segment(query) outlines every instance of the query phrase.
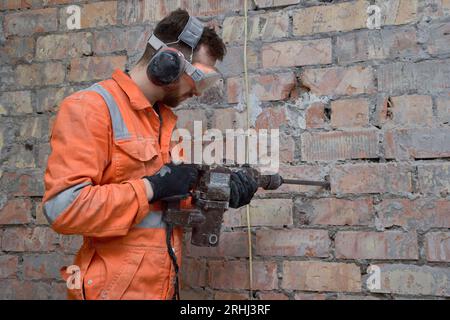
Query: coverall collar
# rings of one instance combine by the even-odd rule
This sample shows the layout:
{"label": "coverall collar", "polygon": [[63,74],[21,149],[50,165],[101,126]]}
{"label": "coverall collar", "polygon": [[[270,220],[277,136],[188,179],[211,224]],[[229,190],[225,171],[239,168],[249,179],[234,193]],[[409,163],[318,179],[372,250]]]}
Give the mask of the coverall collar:
{"label": "coverall collar", "polygon": [[[132,108],[136,110],[142,110],[149,107],[153,107],[137,85],[125,72],[119,69],[115,69],[113,73],[112,77],[127,95],[129,97]],[[161,103],[159,112],[167,119],[174,123],[176,122],[177,118],[173,111],[168,107]]]}
{"label": "coverall collar", "polygon": [[141,110],[152,106],[148,100],[134,81],[123,71],[119,69],[115,69],[113,73],[112,77],[127,95],[129,97],[131,105],[135,110]]}

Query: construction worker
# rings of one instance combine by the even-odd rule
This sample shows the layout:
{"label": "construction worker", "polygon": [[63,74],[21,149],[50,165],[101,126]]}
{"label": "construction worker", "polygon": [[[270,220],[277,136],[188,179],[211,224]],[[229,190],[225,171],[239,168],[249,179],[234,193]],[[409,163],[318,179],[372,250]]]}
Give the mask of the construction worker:
{"label": "construction worker", "polygon": [[[188,193],[197,178],[197,169],[187,164],[174,165],[171,160],[170,142],[177,118],[171,109],[190,97],[200,95],[221,76],[215,67],[216,60],[222,60],[226,52],[225,45],[212,28],[205,27],[198,19],[189,16],[188,12],[178,9],[157,24],[142,57],[129,73],[116,69],[111,78],[71,95],[62,101],[51,135],[51,152],[45,174],[44,212],[52,227],[57,233],[82,235],[84,240],[73,264],[79,269],[80,285],[68,290],[68,299],[173,299],[178,288],[174,258],[180,265],[181,257],[182,228],[177,227],[169,234],[161,215],[161,198]],[[238,207],[249,203],[256,190],[256,183],[252,178],[243,174],[234,174],[232,178],[230,206]],[[62,267],[61,273],[65,280],[70,278],[72,268]],[[183,205],[189,207],[189,198]]]}

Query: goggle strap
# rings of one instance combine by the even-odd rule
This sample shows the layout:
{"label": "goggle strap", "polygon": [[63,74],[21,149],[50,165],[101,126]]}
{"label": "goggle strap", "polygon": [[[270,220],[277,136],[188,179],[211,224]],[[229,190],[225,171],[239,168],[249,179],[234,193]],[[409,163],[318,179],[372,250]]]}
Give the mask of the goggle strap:
{"label": "goggle strap", "polygon": [[200,20],[195,17],[190,16],[188,21],[180,35],[179,35],[178,39],[182,41],[188,45],[193,49],[195,49],[202,35],[204,29],[204,25],[203,24]]}
{"label": "goggle strap", "polygon": [[148,43],[157,51],[158,51],[163,47],[167,47],[167,45],[158,38],[157,38],[153,33],[148,41]]}
{"label": "goggle strap", "polygon": [[185,68],[185,72],[196,82],[201,81],[205,76],[205,74],[200,70],[187,61],[186,60]]}

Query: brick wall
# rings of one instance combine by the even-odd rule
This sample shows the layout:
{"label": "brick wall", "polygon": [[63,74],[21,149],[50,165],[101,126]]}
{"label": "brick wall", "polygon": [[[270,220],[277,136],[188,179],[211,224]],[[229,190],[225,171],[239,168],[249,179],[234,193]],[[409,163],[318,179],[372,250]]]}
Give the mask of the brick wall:
{"label": "brick wall", "polygon": [[[253,107],[252,124],[257,128],[281,128],[281,173],[286,176],[310,179],[331,178],[331,191],[306,186],[284,186],[277,191],[260,192],[250,206],[252,224],[254,299],[360,299],[443,298],[450,296],[450,88],[450,0],[377,0],[373,1],[255,0],[250,3],[248,60]],[[137,60],[156,21],[173,9],[181,6],[215,26],[228,44],[229,54],[221,65],[226,79],[204,97],[193,99],[179,108],[180,127],[191,126],[193,120],[200,120],[210,127],[224,128],[245,127],[246,113],[242,112],[243,68],[243,0],[127,0],[105,1],[31,0],[0,0],[0,298],[64,298],[65,283],[59,279],[59,266],[70,263],[81,242],[80,238],[57,235],[49,228],[39,205],[43,192],[42,178],[49,149],[49,132],[61,99],[76,90],[109,76],[114,67],[123,68]],[[183,267],[184,297],[206,299],[245,299],[249,297],[247,226],[245,210],[233,210],[226,214],[221,244],[217,249],[191,247],[187,241]],[[81,29],[67,30],[67,8],[71,3],[81,6]],[[381,30],[367,29],[367,9],[372,3],[381,7]],[[379,266],[381,288],[369,289],[366,284],[369,265]]]}

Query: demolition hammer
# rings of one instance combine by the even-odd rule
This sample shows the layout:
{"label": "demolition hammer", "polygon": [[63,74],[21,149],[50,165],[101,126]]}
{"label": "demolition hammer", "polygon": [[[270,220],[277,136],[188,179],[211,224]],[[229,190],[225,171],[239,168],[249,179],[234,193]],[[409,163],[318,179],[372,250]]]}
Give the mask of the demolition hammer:
{"label": "demolition hammer", "polygon": [[[197,165],[199,170],[199,177],[196,185],[191,193],[187,195],[171,197],[163,199],[163,220],[167,225],[174,226],[180,226],[192,228],[191,243],[196,246],[205,247],[216,247],[219,243],[220,232],[224,213],[228,208],[230,197],[230,176],[233,171],[244,171],[255,179],[259,188],[266,190],[274,190],[279,188],[283,184],[306,185],[319,186],[330,190],[330,182],[326,180],[324,181],[315,181],[292,179],[286,179],[277,174],[264,175],[254,168],[247,165],[236,167]],[[184,209],[180,208],[180,200],[187,198],[188,196],[192,196],[193,209]]]}

